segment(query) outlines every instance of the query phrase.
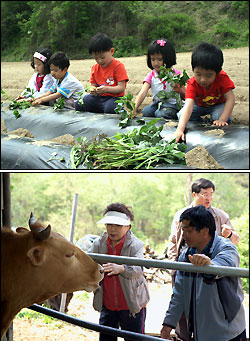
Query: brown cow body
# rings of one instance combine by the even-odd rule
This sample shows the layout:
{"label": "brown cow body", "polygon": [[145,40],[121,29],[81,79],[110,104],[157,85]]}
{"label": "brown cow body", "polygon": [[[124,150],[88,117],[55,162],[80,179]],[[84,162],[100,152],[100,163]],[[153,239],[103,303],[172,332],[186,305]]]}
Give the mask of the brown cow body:
{"label": "brown cow body", "polygon": [[22,308],[27,307],[35,303],[39,303],[51,297],[60,293],[68,293],[80,290],[92,291],[96,289],[103,276],[103,270],[101,266],[95,262],[85,253],[58,233],[50,231],[50,225],[46,228],[31,215],[29,222],[31,231],[23,228],[18,228],[16,233],[6,228],[1,228],[1,307],[2,311],[1,318],[1,338],[8,328],[15,316]]}

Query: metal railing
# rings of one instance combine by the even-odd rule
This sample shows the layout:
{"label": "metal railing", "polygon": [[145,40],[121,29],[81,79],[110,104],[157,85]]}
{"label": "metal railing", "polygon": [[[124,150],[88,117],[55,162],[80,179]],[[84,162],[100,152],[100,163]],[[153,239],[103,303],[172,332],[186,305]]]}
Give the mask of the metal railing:
{"label": "metal railing", "polygon": [[31,309],[37,312],[45,314],[49,316],[54,317],[63,321],[88,329],[93,330],[97,332],[101,332],[106,334],[115,336],[132,340],[155,341],[160,340],[158,339],[160,338],[147,335],[118,329],[100,325],[95,323],[85,321],[65,314],[57,311],[34,304],[28,308]]}
{"label": "metal railing", "polygon": [[211,274],[223,276],[233,276],[240,277],[249,278],[249,269],[245,268],[241,268],[221,266],[212,265],[200,266],[194,266],[193,264],[184,262],[178,262],[163,260],[154,260],[141,258],[120,256],[115,256],[107,255],[92,253],[87,254],[97,262],[101,263],[105,263],[107,262],[121,264],[142,266],[147,268],[152,267],[164,269],[181,270],[181,271],[202,273]]}
{"label": "metal railing", "polygon": [[[192,264],[183,262],[176,262],[164,260],[154,260],[141,258],[120,256],[114,256],[101,254],[89,253],[87,254],[97,262],[102,263],[110,262],[119,264],[134,265],[142,266],[147,268],[152,267],[163,269],[181,270],[182,271],[204,273],[225,276],[233,276],[249,278],[249,269],[245,268],[236,268],[210,265],[198,267]],[[143,340],[148,341],[159,340],[159,338],[143,334],[136,333],[104,326],[94,323],[85,321],[62,313],[57,311],[34,304],[28,308],[61,320],[81,327],[110,335],[126,338],[130,340]]]}

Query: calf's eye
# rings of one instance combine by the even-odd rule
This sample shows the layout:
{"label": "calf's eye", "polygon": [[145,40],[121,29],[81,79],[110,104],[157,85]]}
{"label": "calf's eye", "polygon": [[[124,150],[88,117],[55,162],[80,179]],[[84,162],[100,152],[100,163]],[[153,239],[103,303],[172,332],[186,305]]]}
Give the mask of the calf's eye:
{"label": "calf's eye", "polygon": [[65,255],[67,258],[70,258],[74,256],[74,251],[70,252]]}

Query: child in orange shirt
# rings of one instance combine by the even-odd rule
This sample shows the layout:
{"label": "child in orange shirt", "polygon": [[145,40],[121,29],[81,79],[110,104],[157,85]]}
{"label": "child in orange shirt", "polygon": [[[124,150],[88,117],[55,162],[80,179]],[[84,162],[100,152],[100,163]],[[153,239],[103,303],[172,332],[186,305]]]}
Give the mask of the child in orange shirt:
{"label": "child in orange shirt", "polygon": [[115,114],[116,103],[115,102],[118,98],[124,96],[126,85],[129,79],[124,65],[113,57],[114,51],[113,42],[106,34],[98,33],[90,40],[89,47],[89,53],[93,56],[97,63],[92,67],[91,71],[90,82],[93,87],[89,95],[84,96],[83,100],[84,104],[80,104],[79,101],[75,102],[75,110],[80,111],[85,111],[99,113],[108,113]]}

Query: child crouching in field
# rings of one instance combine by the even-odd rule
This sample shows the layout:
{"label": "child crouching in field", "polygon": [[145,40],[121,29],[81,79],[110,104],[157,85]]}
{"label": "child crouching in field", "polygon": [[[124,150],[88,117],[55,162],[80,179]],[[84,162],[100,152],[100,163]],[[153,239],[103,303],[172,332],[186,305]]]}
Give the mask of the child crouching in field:
{"label": "child crouching in field", "polygon": [[54,80],[50,72],[49,62],[51,55],[51,51],[46,48],[41,48],[36,51],[33,56],[32,60],[31,65],[35,72],[30,79],[27,88],[22,92],[23,93],[14,100],[19,101],[27,101],[32,102],[33,98],[37,98],[47,92],[53,84]]}
{"label": "child crouching in field", "polygon": [[[99,323],[106,326],[112,327],[144,334],[144,327],[146,315],[146,305],[149,300],[149,293],[146,281],[143,275],[143,270],[141,266],[124,265],[120,265],[113,263],[107,263],[103,265],[105,275],[100,287],[95,291],[93,305],[95,310],[101,311]],[[131,230],[131,222],[134,218],[132,211],[128,207],[121,203],[112,203],[104,210],[104,218],[97,223],[105,223],[107,231],[100,237],[95,239],[91,247],[88,251],[94,253],[122,256],[144,258],[144,245],[142,241],[135,237]],[[116,340],[116,337],[100,333],[100,341]]]}
{"label": "child crouching in field", "polygon": [[129,79],[123,63],[113,58],[114,50],[112,41],[106,34],[99,33],[90,40],[89,47],[89,53],[93,56],[97,63],[92,67],[91,72],[90,81],[92,88],[89,95],[86,95],[83,99],[83,104],[76,102],[75,105],[75,110],[80,111],[85,111],[97,113],[108,113],[115,114],[114,108],[118,105],[114,102],[124,95],[126,86]]}
{"label": "child crouching in field", "polygon": [[179,121],[178,127],[173,135],[176,137],[176,142],[178,142],[180,138],[184,141],[185,137],[184,132],[186,125],[189,120],[198,121],[202,121],[201,117],[210,114],[211,123],[217,126],[223,126],[231,123],[231,115],[235,102],[233,91],[232,91],[235,87],[233,82],[226,73],[227,72],[222,71],[223,59],[223,54],[220,48],[208,43],[202,43],[197,46],[192,54],[191,63],[194,76],[187,81],[187,86],[185,98],[185,105],[177,114]]}
{"label": "child crouching in field", "polygon": [[84,89],[83,86],[78,79],[68,72],[70,64],[69,60],[67,56],[64,52],[55,52],[51,57],[49,62],[51,74],[54,78],[54,82],[48,91],[44,94],[36,99],[31,105],[34,106],[41,104],[45,102],[57,101],[63,97],[65,99],[64,103],[64,107],[70,109],[74,109],[74,102],[80,97],[80,93],[84,93]]}
{"label": "child crouching in field", "polygon": [[136,99],[135,107],[133,117],[135,117],[138,109],[144,100],[150,88],[151,88],[153,97],[153,103],[143,109],[142,113],[144,117],[154,117],[172,119],[177,119],[176,113],[178,112],[178,108],[176,102],[176,97],[171,97],[165,102],[161,104],[159,109],[159,105],[162,101],[156,96],[160,91],[164,91],[167,93],[174,91],[180,94],[182,100],[185,96],[185,86],[180,87],[180,84],[175,84],[173,88],[171,86],[167,81],[162,81],[159,77],[160,67],[164,66],[167,68],[171,68],[176,75],[181,74],[181,72],[171,67],[176,64],[176,53],[174,48],[172,44],[169,40],[165,39],[156,39],[149,45],[147,55],[147,66],[152,70],[146,77],[143,82],[143,86]]}

